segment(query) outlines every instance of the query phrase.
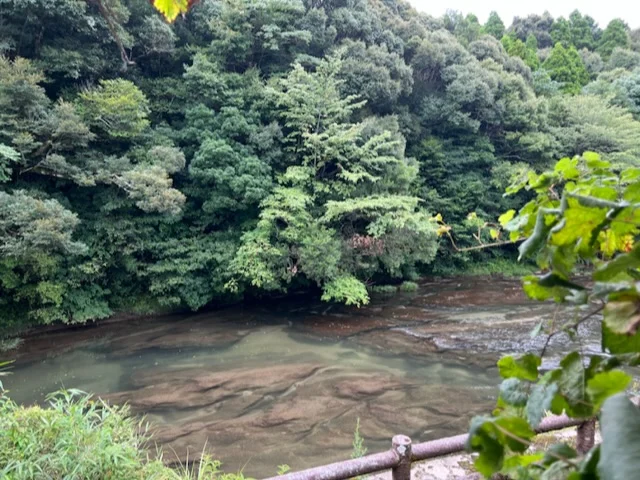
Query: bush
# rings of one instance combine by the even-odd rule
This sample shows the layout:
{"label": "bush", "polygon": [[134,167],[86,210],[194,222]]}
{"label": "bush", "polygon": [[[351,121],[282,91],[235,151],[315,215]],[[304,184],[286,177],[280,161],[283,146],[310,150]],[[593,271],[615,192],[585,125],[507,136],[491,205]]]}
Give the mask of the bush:
{"label": "bush", "polygon": [[192,470],[186,467],[176,471],[163,465],[161,458],[151,460],[143,447],[148,438],[145,434],[147,425],[131,416],[128,407],[111,406],[84,393],[76,390],[56,392],[48,397],[49,407],[31,406],[27,407],[19,406],[0,392],[0,478],[10,480],[54,479],[77,480],[93,479],[108,480],[244,480],[243,475],[225,474],[219,471],[220,463],[204,456],[202,461]]}
{"label": "bush", "polygon": [[372,293],[379,294],[394,294],[397,292],[398,288],[397,286],[391,285],[374,285],[369,287],[369,289]]}
{"label": "bush", "polygon": [[416,292],[418,289],[418,284],[414,282],[410,281],[405,281],[399,286],[399,290],[402,292]]}

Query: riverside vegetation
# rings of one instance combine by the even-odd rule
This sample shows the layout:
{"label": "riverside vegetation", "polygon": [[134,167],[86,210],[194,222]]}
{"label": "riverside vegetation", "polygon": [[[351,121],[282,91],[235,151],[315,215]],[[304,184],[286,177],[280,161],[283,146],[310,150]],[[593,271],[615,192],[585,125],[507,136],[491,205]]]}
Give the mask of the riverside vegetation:
{"label": "riverside vegetation", "polygon": [[640,35],[618,19],[602,29],[589,17],[575,11],[568,19],[534,15],[516,19],[507,30],[495,14],[482,26],[473,15],[432,18],[399,1],[337,1],[316,3],[297,0],[224,1],[203,0],[170,25],[145,0],[67,0],[45,1],[1,0],[0,19],[0,329],[7,331],[53,322],[84,323],[122,312],[152,312],[185,309],[273,292],[315,290],[326,300],[358,305],[368,301],[368,286],[413,281],[418,274],[448,271],[512,257],[510,249],[460,253],[443,245],[436,261],[438,212],[452,228],[458,247],[498,240],[496,228],[478,229],[478,223],[521,205],[527,194],[502,197],[512,175],[530,168],[543,170],[555,159],[595,150],[616,164],[633,164],[640,150],[640,68]]}
{"label": "riverside vegetation", "polygon": [[[566,323],[540,326],[538,335],[575,334],[579,325],[603,312],[603,355],[592,355],[586,368],[581,352],[571,352],[555,369],[540,375],[541,353],[502,359],[498,365],[505,379],[495,415],[473,421],[469,448],[480,453],[476,466],[485,476],[500,471],[516,478],[627,479],[640,469],[638,411],[621,395],[631,378],[616,368],[638,364],[638,211],[640,135],[640,32],[615,19],[604,29],[576,10],[567,20],[544,14],[515,19],[508,29],[495,13],[482,26],[474,16],[452,12],[436,20],[398,1],[203,0],[170,26],[144,1],[0,0],[0,328],[7,333],[30,325],[94,321],[116,313],[196,309],[215,302],[272,292],[317,290],[324,300],[356,305],[367,303],[371,285],[399,284],[410,290],[417,275],[511,256],[512,250],[458,250],[524,240],[519,251],[549,274],[525,277],[525,291],[534,299],[574,303],[585,310]],[[17,407],[3,396],[1,421],[16,435],[2,437],[2,456],[19,446],[36,460],[22,464],[12,456],[1,467],[10,478],[39,478],[38,462],[58,462],[56,448],[63,448],[58,470],[86,468],[90,478],[174,478],[158,461],[146,462],[126,411],[99,406],[86,399],[54,398],[51,409]],[[604,443],[582,458],[567,446],[551,447],[544,457],[526,454],[533,428],[546,410],[587,418],[601,414]],[[58,424],[71,436],[67,444],[48,445],[32,436],[37,423],[45,439]],[[90,456],[87,466],[74,460],[87,439],[114,445]],[[593,284],[573,279],[577,262],[593,265]],[[438,248],[438,234],[448,234],[458,248]],[[213,476],[219,464],[203,462]]]}

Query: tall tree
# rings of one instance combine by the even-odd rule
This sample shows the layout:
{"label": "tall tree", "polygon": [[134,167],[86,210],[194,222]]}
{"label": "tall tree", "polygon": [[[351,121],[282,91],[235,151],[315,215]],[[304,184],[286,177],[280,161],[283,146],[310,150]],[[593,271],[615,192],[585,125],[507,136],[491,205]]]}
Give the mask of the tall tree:
{"label": "tall tree", "polygon": [[496,11],[491,11],[486,23],[484,24],[483,29],[483,33],[491,35],[498,40],[501,39],[505,32],[505,26],[502,20]]}
{"label": "tall tree", "polygon": [[626,49],[631,45],[628,26],[622,19],[613,19],[607,26],[603,32],[598,45],[597,50],[604,60],[607,60],[617,46]]}
{"label": "tall tree", "polygon": [[554,46],[549,56],[541,66],[549,72],[551,79],[562,84],[562,90],[567,93],[579,93],[582,87],[588,83],[589,79],[589,75],[578,52],[573,46],[566,48],[560,42]]}
{"label": "tall tree", "polygon": [[286,288],[288,284],[313,282],[323,289],[323,298],[353,304],[367,303],[368,299],[364,282],[380,269],[395,277],[401,277],[415,267],[416,262],[430,262],[436,250],[434,223],[419,206],[419,199],[408,194],[417,173],[417,167],[404,157],[404,145],[396,127],[377,120],[360,123],[349,123],[350,114],[363,105],[352,96],[342,97],[338,77],[342,62],[336,57],[323,61],[314,74],[297,65],[287,77],[277,82],[272,91],[287,135],[286,140],[293,162],[281,177],[273,193],[262,202],[259,222],[255,229],[245,234],[231,267],[239,281],[269,290]]}

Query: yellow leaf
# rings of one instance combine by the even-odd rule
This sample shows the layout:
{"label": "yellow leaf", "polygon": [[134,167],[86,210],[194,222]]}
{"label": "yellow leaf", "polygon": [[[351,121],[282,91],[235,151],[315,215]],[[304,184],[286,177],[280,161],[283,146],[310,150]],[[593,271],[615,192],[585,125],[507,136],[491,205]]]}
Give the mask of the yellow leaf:
{"label": "yellow leaf", "polygon": [[500,216],[498,220],[500,224],[500,225],[504,227],[507,223],[513,219],[515,215],[515,210],[511,209],[501,215]]}
{"label": "yellow leaf", "polygon": [[492,228],[491,230],[490,228],[490,234],[491,238],[495,240],[499,238],[500,234],[501,233],[497,230]]}
{"label": "yellow leaf", "polygon": [[176,19],[179,14],[188,12],[188,0],[152,0],[153,6],[164,16],[167,21],[172,22]]}
{"label": "yellow leaf", "polygon": [[436,232],[438,236],[441,236],[447,233],[451,230],[451,227],[446,225],[440,225],[437,230]]}
{"label": "yellow leaf", "polygon": [[437,222],[442,223],[443,221],[443,217],[441,213],[439,213],[435,215],[434,220]]}

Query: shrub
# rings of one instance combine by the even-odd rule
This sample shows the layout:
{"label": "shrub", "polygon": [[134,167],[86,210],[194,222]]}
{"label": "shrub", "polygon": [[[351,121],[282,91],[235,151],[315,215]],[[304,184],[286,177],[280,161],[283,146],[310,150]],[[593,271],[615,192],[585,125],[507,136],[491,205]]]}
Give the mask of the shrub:
{"label": "shrub", "polygon": [[399,286],[399,290],[402,292],[416,292],[418,289],[418,284],[414,282],[410,281],[405,281]]}
{"label": "shrub", "polygon": [[370,287],[369,288],[372,293],[379,294],[394,294],[397,292],[398,288],[397,286],[391,285],[374,285]]}
{"label": "shrub", "polygon": [[151,459],[143,447],[148,439],[144,422],[131,417],[128,407],[111,406],[84,393],[76,390],[56,392],[48,397],[49,406],[45,408],[38,406],[21,407],[0,392],[0,478],[10,480],[63,479],[68,480],[100,479],[118,480],[244,480],[242,474],[223,474],[220,470],[220,463],[204,455],[201,462],[192,469],[185,467],[177,471],[163,465],[161,458]]}

